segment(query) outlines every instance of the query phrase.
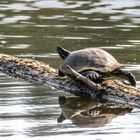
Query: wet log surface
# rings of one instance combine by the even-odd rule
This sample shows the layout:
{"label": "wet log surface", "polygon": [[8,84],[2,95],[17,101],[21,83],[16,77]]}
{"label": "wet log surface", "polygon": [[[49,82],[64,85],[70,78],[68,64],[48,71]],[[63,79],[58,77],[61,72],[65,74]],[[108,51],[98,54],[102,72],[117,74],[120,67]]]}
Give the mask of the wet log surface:
{"label": "wet log surface", "polygon": [[47,64],[34,60],[26,58],[19,58],[17,57],[4,54],[0,54],[0,71],[9,75],[9,76],[21,78],[26,80],[35,82],[41,84],[48,85],[55,88],[72,94],[77,96],[84,97],[88,98],[94,101],[107,102],[115,103],[118,104],[122,104],[122,105],[140,108],[140,89],[127,85],[116,79],[114,79],[106,80],[97,86],[101,87],[98,89],[94,89],[84,84],[85,83],[75,82],[66,78],[62,78],[57,75],[58,70],[51,67]]}

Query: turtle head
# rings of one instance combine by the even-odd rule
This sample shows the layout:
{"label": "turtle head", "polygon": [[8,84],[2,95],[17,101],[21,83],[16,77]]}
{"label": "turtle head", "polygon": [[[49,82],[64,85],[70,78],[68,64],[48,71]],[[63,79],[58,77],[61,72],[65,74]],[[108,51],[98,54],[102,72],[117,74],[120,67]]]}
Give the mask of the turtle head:
{"label": "turtle head", "polygon": [[70,53],[71,52],[61,47],[57,47],[57,52],[63,60],[64,59],[70,54]]}

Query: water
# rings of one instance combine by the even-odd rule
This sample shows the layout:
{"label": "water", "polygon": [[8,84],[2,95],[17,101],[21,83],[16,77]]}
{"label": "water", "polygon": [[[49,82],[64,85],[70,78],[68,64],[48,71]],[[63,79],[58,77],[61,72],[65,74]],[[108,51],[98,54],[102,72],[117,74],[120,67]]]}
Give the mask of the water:
{"label": "water", "polygon": [[[62,61],[56,52],[56,46],[62,46],[71,51],[88,47],[99,47],[103,48],[109,52],[122,63],[126,64],[126,70],[132,71],[137,80],[137,87],[140,87],[140,76],[139,71],[140,67],[139,63],[140,59],[140,9],[140,0],[114,0],[76,0],[11,0],[0,0],[0,52],[17,56],[33,58],[49,64],[53,67],[58,68]],[[45,138],[49,136],[54,136],[51,138],[65,138],[65,136],[73,137],[74,136],[88,136],[92,139],[106,139],[110,138],[114,139],[119,137],[138,138],[140,125],[139,121],[140,113],[140,109],[136,109],[121,114],[111,115],[107,114],[104,116],[93,119],[90,115],[91,122],[89,123],[82,115],[81,119],[86,123],[79,122],[79,116],[70,116],[60,124],[57,121],[62,111],[68,115],[67,113],[74,113],[70,108],[60,107],[58,100],[58,95],[69,95],[67,94],[52,88],[10,77],[0,72],[0,137],[9,138],[7,137],[17,138],[24,137]]]}

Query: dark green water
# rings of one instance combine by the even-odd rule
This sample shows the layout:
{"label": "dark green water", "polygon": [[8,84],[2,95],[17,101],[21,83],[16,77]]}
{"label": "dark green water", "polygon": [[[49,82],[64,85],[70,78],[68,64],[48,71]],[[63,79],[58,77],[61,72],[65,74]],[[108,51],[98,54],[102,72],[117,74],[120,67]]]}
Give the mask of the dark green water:
{"label": "dark green water", "polygon": [[[137,80],[137,86],[140,87],[140,38],[140,0],[68,0],[0,0],[0,52],[8,54],[33,58],[49,64],[53,67],[57,68],[62,61],[56,53],[56,46],[62,46],[71,51],[88,47],[99,47],[103,48],[112,54],[119,62],[126,64],[126,69],[132,71]],[[57,136],[57,138],[64,136],[87,136],[91,135],[93,139],[99,138],[103,139],[111,134],[113,140],[118,136],[127,136],[130,134],[137,138],[139,136],[140,120],[139,122],[140,113],[140,109],[135,109],[130,113],[120,116],[116,116],[114,119],[102,120],[104,122],[97,126],[95,123],[81,125],[74,123],[70,118],[61,124],[57,123],[57,119],[61,113],[61,109],[58,102],[58,96],[65,93],[44,86],[31,83],[18,79],[11,78],[1,73],[0,74],[0,136],[12,136],[16,137],[21,136],[39,136],[42,138],[49,136]]]}

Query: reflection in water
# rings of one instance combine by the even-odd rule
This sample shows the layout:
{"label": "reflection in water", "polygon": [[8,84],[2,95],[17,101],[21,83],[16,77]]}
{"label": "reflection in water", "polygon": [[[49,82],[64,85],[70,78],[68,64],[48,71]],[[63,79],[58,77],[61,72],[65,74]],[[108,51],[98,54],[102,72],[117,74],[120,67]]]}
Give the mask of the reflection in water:
{"label": "reflection in water", "polygon": [[120,115],[124,115],[125,113],[129,113],[133,110],[132,109],[131,107],[124,107],[120,105],[111,104],[107,104],[97,103],[99,102],[93,103],[92,101],[88,100],[78,97],[71,97],[67,98],[64,96],[60,96],[59,99],[59,103],[62,110],[62,112],[60,116],[58,118],[58,122],[61,123],[65,120],[68,119],[70,119],[71,120],[73,124],[80,126],[89,127],[102,127],[106,124],[110,123],[112,119]]}
{"label": "reflection in water", "polygon": [[[57,68],[62,63],[56,52],[56,46],[62,46],[71,51],[81,49],[88,47],[102,47],[111,53],[121,63],[127,64],[126,69],[132,71],[136,77],[137,81],[137,86],[140,87],[140,76],[139,72],[140,68],[140,35],[140,0],[111,0],[0,0],[0,52],[25,57],[30,57],[35,58],[49,64],[53,67]],[[75,98],[59,98],[61,110],[59,107],[58,100],[58,94],[65,94],[50,88],[30,83],[12,79],[11,79],[0,72],[0,136],[22,135],[33,136],[59,135],[88,134],[93,134],[99,136],[102,134],[119,134],[125,132],[138,134],[140,125],[139,120],[140,114],[138,109],[135,111],[118,107],[111,106],[110,111],[108,107],[100,104],[94,104],[83,99]],[[59,118],[58,121],[63,123],[57,123],[56,120],[62,110],[62,114]],[[120,115],[127,113],[121,117]]]}

